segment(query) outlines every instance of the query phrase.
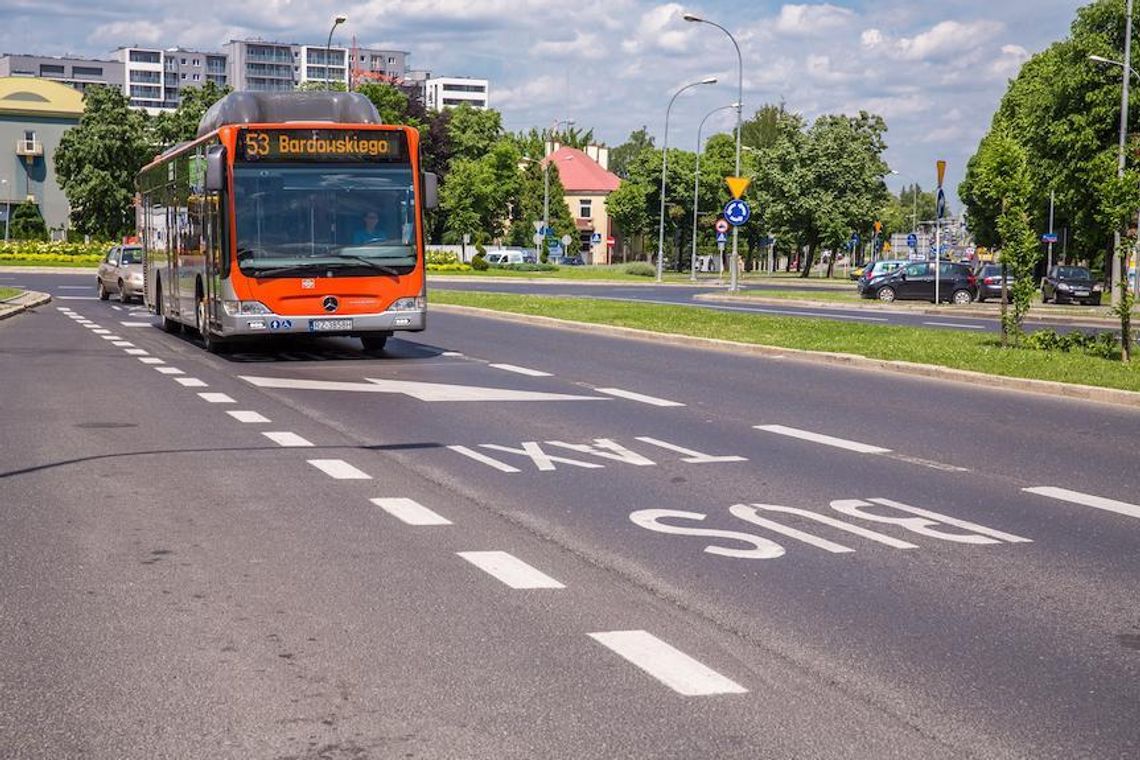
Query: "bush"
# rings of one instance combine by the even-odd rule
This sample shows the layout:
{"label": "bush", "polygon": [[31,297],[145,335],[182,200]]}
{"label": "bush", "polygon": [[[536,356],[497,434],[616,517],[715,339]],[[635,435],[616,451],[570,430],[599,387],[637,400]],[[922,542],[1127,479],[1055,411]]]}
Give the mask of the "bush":
{"label": "bush", "polygon": [[556,271],[560,268],[551,264],[537,263],[518,263],[512,264],[499,265],[495,268],[516,271]]}
{"label": "bush", "polygon": [[1097,334],[1089,342],[1086,347],[1086,352],[1092,356],[1111,360],[1119,361],[1121,357],[1121,346],[1118,335],[1113,332],[1102,332]]}
{"label": "bush", "polygon": [[468,264],[456,262],[441,264],[433,264],[429,263],[426,268],[431,272],[455,272],[470,271],[473,267]]}
{"label": "bush", "polygon": [[626,265],[623,271],[627,274],[646,277],[655,277],[657,273],[656,269],[653,265],[646,262],[635,262]]}
{"label": "bush", "polygon": [[458,256],[454,253],[449,251],[440,251],[428,251],[426,255],[426,263],[429,267],[461,263]]}
{"label": "bush", "polygon": [[1090,356],[1107,359],[1119,359],[1121,352],[1119,337],[1113,332],[1101,332],[1094,335],[1089,335],[1076,330],[1061,335],[1051,328],[1033,332],[1025,337],[1025,347],[1036,350],[1070,352],[1074,351],[1083,352]]}
{"label": "bush", "polygon": [[471,268],[476,271],[485,271],[491,267],[486,261],[483,253],[477,253],[471,261]]}
{"label": "bush", "polygon": [[25,201],[11,209],[8,234],[11,240],[28,241],[47,241],[49,237],[45,223],[37,204],[29,201]]}

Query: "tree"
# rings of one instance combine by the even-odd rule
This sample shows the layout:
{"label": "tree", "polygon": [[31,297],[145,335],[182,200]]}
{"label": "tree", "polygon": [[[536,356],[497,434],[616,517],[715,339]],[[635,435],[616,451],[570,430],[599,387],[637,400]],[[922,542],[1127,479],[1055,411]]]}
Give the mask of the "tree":
{"label": "tree", "polygon": [[212,81],[207,81],[202,87],[182,88],[182,98],[176,111],[160,113],[153,121],[152,127],[156,142],[161,146],[165,147],[196,138],[198,126],[206,111],[215,103],[231,91],[229,86],[220,87]]}
{"label": "tree", "polygon": [[503,135],[500,113],[491,109],[479,110],[466,103],[449,110],[450,116],[448,127],[448,133],[451,141],[453,156],[458,159],[478,159],[487,154],[491,148]]}
{"label": "tree", "polygon": [[789,116],[782,101],[780,104],[766,104],[756,111],[753,117],[742,122],[741,127],[741,140],[742,144],[758,150],[764,149],[773,145],[780,136],[780,124]]}
{"label": "tree", "polygon": [[36,241],[46,241],[49,237],[45,222],[36,203],[32,201],[25,201],[15,206],[11,213],[9,236],[11,240]]}
{"label": "tree", "polygon": [[643,125],[640,129],[632,132],[626,142],[610,150],[609,155],[609,170],[623,180],[629,178],[628,168],[631,162],[639,156],[645,148],[654,148],[654,138],[647,132],[647,128]]}
{"label": "tree", "polygon": [[147,136],[146,115],[130,109],[126,97],[116,88],[96,86],[85,92],[85,109],[78,125],[64,133],[55,156],[57,177],[71,207],[71,221],[78,232],[105,239],[116,239],[134,227],[132,205],[134,194],[134,178],[138,171],[154,154],[153,142]]}
{"label": "tree", "polygon": [[[1133,225],[1134,216],[1140,205],[1140,172],[1128,169],[1121,178],[1113,177],[1107,181],[1100,194],[1102,200],[1101,219],[1108,226],[1122,231],[1116,253],[1122,272],[1126,272],[1129,255],[1136,251],[1137,239],[1137,229]],[[1130,363],[1132,351],[1131,313],[1134,303],[1134,297],[1125,274],[1115,285],[1119,294],[1119,301],[1112,310],[1121,320],[1122,361]]]}
{"label": "tree", "polygon": [[374,104],[383,122],[387,124],[408,125],[421,130],[426,126],[426,120],[422,120],[413,115],[411,111],[412,98],[400,88],[392,84],[377,82],[367,82],[356,87],[356,92],[365,96]]}
{"label": "tree", "polygon": [[635,251],[644,250],[644,237],[649,231],[649,215],[647,211],[647,201],[652,189],[645,184],[630,180],[625,180],[605,199],[607,213],[622,235],[632,242],[636,240]]}

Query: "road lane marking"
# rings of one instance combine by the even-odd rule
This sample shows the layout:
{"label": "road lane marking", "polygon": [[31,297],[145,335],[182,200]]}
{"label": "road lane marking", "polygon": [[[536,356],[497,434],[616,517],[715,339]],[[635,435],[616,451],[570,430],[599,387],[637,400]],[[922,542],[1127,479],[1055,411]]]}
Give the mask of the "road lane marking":
{"label": "road lane marking", "polygon": [[144,349],[138,348],[125,348],[124,351],[126,354],[134,356],[144,356],[149,355],[149,352]]}
{"label": "road lane marking", "polygon": [[132,347],[135,345],[128,341],[117,341],[112,343],[113,346],[120,347]]}
{"label": "road lane marking", "polygon": [[125,327],[150,327],[154,324],[150,322],[123,321],[119,323]]}
{"label": "road lane marking", "polygon": [[493,363],[488,366],[501,370],[531,377],[551,377],[551,373],[510,364],[498,363]]}
{"label": "road lane marking", "polygon": [[138,359],[141,363],[151,365],[156,365],[165,364],[165,361],[157,357],[147,356],[139,356]]}
{"label": "road lane marking", "polygon": [[122,307],[116,305],[113,305],[110,307],[114,310],[118,311],[122,311]]}
{"label": "road lane marking", "polygon": [[686,404],[615,388],[595,388],[598,392],[625,399],[660,407],[682,407]]}
{"label": "road lane marking", "polygon": [[57,289],[66,290],[85,290],[90,291],[92,286],[86,285],[79,286],[73,285],[59,285]]}
{"label": "road lane marking", "polygon": [[1135,518],[1140,518],[1140,506],[1116,500],[1083,493],[1059,487],[1043,486],[1021,489],[1026,492],[1054,499],[1082,505]]}
{"label": "road lane marking", "polygon": [[343,460],[337,459],[315,459],[311,460],[307,460],[309,464],[315,467],[334,479],[343,480],[353,479],[360,480],[365,480],[372,479],[370,475]]}
{"label": "road lane marking", "polygon": [[224,404],[236,403],[233,398],[224,393],[212,392],[200,392],[197,395],[204,400],[210,403],[226,403]]}
{"label": "road lane marking", "polygon": [[67,296],[61,295],[56,297],[60,300],[99,300],[97,296]]}
{"label": "road lane marking", "polygon": [[158,366],[154,367],[159,373],[169,375],[177,375],[184,374],[182,370],[173,367],[165,366]]}
{"label": "road lane marking", "polygon": [[860,453],[877,454],[891,453],[890,449],[872,445],[780,425],[754,425],[755,429],[804,440]]}
{"label": "road lane marking", "polygon": [[175,378],[177,382],[185,387],[208,387],[207,383],[199,379],[191,377],[184,378]]}
{"label": "road lane marking", "polygon": [[936,322],[931,321],[927,322],[923,322],[924,325],[942,327],[948,327],[964,329],[970,329],[983,330],[988,329],[983,325],[978,325],[957,323],[945,322]]}
{"label": "road lane marking", "polygon": [[537,589],[541,588],[558,589],[564,588],[563,584],[510,554],[502,551],[469,551],[456,554],[513,589]]}
{"label": "road lane marking", "polygon": [[589,633],[590,637],[675,691],[686,696],[697,696],[747,693],[747,689],[706,666],[644,630]]}
{"label": "road lane marking", "polygon": [[261,434],[283,447],[313,447],[312,443],[298,435],[294,433],[285,431],[269,431]]}
{"label": "road lane marking", "polygon": [[413,500],[406,498],[372,498],[371,502],[385,511],[408,525],[419,526],[452,525],[451,521]]}
{"label": "road lane marking", "polygon": [[441,356],[450,357],[463,357],[464,355],[463,353],[455,351],[445,351],[441,353]]}
{"label": "road lane marking", "polygon": [[637,436],[636,440],[671,451],[687,455],[680,460],[685,463],[700,464],[712,463],[741,462],[747,461],[746,457],[735,455],[712,455],[690,449],[651,437]]}
{"label": "road lane marking", "polygon": [[107,329],[103,328],[92,329],[92,333],[98,335],[110,335],[111,331]]}
{"label": "road lane marking", "polygon": [[243,410],[232,410],[226,412],[232,417],[240,422],[249,424],[258,423],[267,423],[271,420],[256,411]]}
{"label": "road lane marking", "polygon": [[481,463],[505,473],[518,473],[520,470],[465,446],[457,445],[449,445],[447,448]]}
{"label": "road lane marking", "polygon": [[583,396],[474,386],[367,378],[365,382],[331,381],[274,377],[238,376],[242,380],[260,388],[340,391],[403,394],[424,402],[458,401],[600,401],[609,399],[593,396]]}
{"label": "road lane marking", "polygon": [[108,335],[104,335],[100,336],[102,339],[110,341],[120,341],[122,340],[121,336],[110,334]]}

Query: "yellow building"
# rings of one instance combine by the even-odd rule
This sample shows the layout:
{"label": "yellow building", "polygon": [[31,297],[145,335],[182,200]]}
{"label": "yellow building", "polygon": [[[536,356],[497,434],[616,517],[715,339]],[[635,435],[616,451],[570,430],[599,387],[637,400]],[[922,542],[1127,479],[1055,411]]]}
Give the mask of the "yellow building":
{"label": "yellow building", "polygon": [[577,227],[579,237],[578,246],[567,250],[568,254],[579,253],[586,264],[609,264],[613,248],[614,234],[606,207],[606,198],[620,185],[621,179],[607,170],[608,148],[590,145],[585,151],[563,146],[557,148],[546,158],[556,166],[564,189],[564,197]]}
{"label": "yellow building", "polygon": [[29,199],[37,203],[47,225],[55,237],[61,237],[63,229],[67,227],[70,209],[66,198],[55,179],[54,156],[64,132],[77,125],[84,110],[83,97],[79,91],[65,85],[46,79],[27,77],[0,77],[0,213],[7,219],[13,207]]}

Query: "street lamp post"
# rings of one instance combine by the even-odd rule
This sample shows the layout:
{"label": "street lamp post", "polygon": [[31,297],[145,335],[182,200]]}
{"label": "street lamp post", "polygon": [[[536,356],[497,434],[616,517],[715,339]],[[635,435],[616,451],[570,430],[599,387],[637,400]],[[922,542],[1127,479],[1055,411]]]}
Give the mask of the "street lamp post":
{"label": "street lamp post", "polygon": [[718,81],[711,77],[687,84],[680,88],[671,98],[667,107],[663,140],[661,185],[660,192],[660,215],[656,281],[660,283],[663,279],[664,235],[665,202],[666,194],[666,177],[669,119],[672,106],[681,93],[696,86],[714,84]]}
{"label": "street lamp post", "polygon": [[[544,241],[542,250],[545,250],[545,239],[549,226],[549,169],[551,161],[549,153],[544,164],[544,194],[543,217],[543,231]],[[551,148],[550,154],[553,154],[553,135],[557,134],[558,129],[560,125],[564,124],[568,126],[575,124],[575,119],[565,119],[563,120],[555,120],[553,124],[550,136],[551,142],[550,146]],[[540,258],[540,252],[536,250],[536,259]],[[547,149],[544,143],[544,151]]]}
{"label": "street lamp post", "polygon": [[695,262],[697,249],[697,230],[699,199],[700,164],[701,158],[701,138],[704,124],[707,119],[720,111],[735,107],[736,103],[711,110],[701,121],[698,128],[696,148],[696,166],[694,184],[691,267],[691,281],[696,282]]}
{"label": "street lamp post", "polygon": [[[737,113],[736,130],[735,173],[739,178],[741,171],[741,139],[743,95],[743,60],[739,45],[731,33],[721,25],[703,18],[691,13],[685,13],[682,18],[688,22],[709,24],[719,29],[727,35],[734,46],[738,59],[738,98],[736,104]],[[730,284],[730,290],[734,291],[738,289],[737,257],[738,253],[738,235],[739,227],[733,225],[732,252],[730,264],[731,277]]]}
{"label": "street lamp post", "polygon": [[[331,66],[331,42],[333,34],[337,26],[347,21],[347,16],[340,14],[335,16],[333,24],[329,32],[326,45],[325,78],[325,91],[330,89],[331,76],[330,72]],[[346,72],[348,62],[346,60]]]}

